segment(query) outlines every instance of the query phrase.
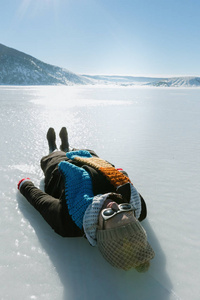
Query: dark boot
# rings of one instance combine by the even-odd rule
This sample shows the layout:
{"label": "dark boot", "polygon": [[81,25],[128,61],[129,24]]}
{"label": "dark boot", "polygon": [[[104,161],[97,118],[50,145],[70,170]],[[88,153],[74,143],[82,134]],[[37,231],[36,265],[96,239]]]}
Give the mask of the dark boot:
{"label": "dark boot", "polygon": [[56,142],[56,136],[55,132],[53,128],[49,128],[47,133],[47,137],[49,148],[49,153],[51,153],[55,150],[57,149]]}
{"label": "dark boot", "polygon": [[61,143],[60,150],[65,152],[69,152],[69,146],[68,139],[68,135],[66,127],[62,127],[61,131],[60,131],[59,135],[61,139]]}

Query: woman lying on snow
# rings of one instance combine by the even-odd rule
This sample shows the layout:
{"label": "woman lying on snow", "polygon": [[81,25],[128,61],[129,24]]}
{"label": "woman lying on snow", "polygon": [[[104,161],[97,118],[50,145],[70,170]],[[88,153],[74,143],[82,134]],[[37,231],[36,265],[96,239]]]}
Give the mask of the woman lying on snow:
{"label": "woman lying on snow", "polygon": [[25,178],[19,181],[18,188],[21,193],[40,213],[50,226],[60,235],[64,237],[76,237],[85,236],[92,246],[97,246],[105,259],[115,267],[127,270],[131,268],[135,268],[140,272],[147,271],[150,264],[149,262],[154,256],[154,252],[147,240],[146,232],[139,222],[146,218],[147,211],[145,203],[142,197],[137,191],[126,174],[122,169],[117,169],[111,164],[100,158],[92,150],[81,150],[73,149],[69,151],[67,128],[63,127],[60,132],[61,143],[60,150],[57,149],[55,132],[53,128],[49,128],[47,134],[47,138],[49,146],[50,154],[41,159],[41,167],[45,176],[45,193],[36,187],[29,178]]}

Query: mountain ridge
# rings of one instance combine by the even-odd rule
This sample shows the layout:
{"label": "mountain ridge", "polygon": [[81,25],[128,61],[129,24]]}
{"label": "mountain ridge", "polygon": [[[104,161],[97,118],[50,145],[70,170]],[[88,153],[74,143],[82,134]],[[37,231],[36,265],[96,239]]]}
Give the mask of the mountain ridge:
{"label": "mountain ridge", "polygon": [[57,85],[88,84],[89,80],[78,75],[63,68],[62,68],[42,62],[42,61],[22,52],[6,46],[0,44],[0,84],[3,85]]}
{"label": "mountain ridge", "polygon": [[95,80],[97,84],[106,84],[104,85],[113,84],[123,86],[143,86],[164,87],[200,87],[200,77],[190,76],[171,77],[167,78],[148,77],[144,77],[140,76],[141,77],[131,76],[109,75],[81,75],[87,78]]}
{"label": "mountain ridge", "polygon": [[138,76],[102,75],[79,75],[68,70],[57,66],[46,63],[32,56],[18,50],[6,46],[0,43],[0,85],[78,85],[104,85],[127,86],[143,86],[166,87],[200,87],[200,77],[190,76],[168,77],[170,78],[156,77]]}

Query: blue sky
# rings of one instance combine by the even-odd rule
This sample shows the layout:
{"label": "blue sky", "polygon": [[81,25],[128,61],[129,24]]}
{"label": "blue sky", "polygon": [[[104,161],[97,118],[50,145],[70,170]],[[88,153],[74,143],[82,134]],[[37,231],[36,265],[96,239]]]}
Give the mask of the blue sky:
{"label": "blue sky", "polygon": [[45,62],[62,67],[79,74],[108,74],[153,76],[186,75],[200,76],[200,0],[194,0],[76,0],[0,0],[0,43],[31,55]]}

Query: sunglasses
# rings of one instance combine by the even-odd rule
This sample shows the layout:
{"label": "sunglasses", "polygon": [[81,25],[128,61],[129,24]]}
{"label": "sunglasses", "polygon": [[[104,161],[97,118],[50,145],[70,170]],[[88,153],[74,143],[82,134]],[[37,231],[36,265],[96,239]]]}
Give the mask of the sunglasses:
{"label": "sunglasses", "polygon": [[115,216],[115,215],[123,212],[134,211],[134,216],[135,214],[135,209],[132,204],[127,203],[123,203],[118,205],[118,210],[116,211],[111,208],[106,208],[102,210],[101,214],[103,218],[104,221],[105,219],[105,221]]}

